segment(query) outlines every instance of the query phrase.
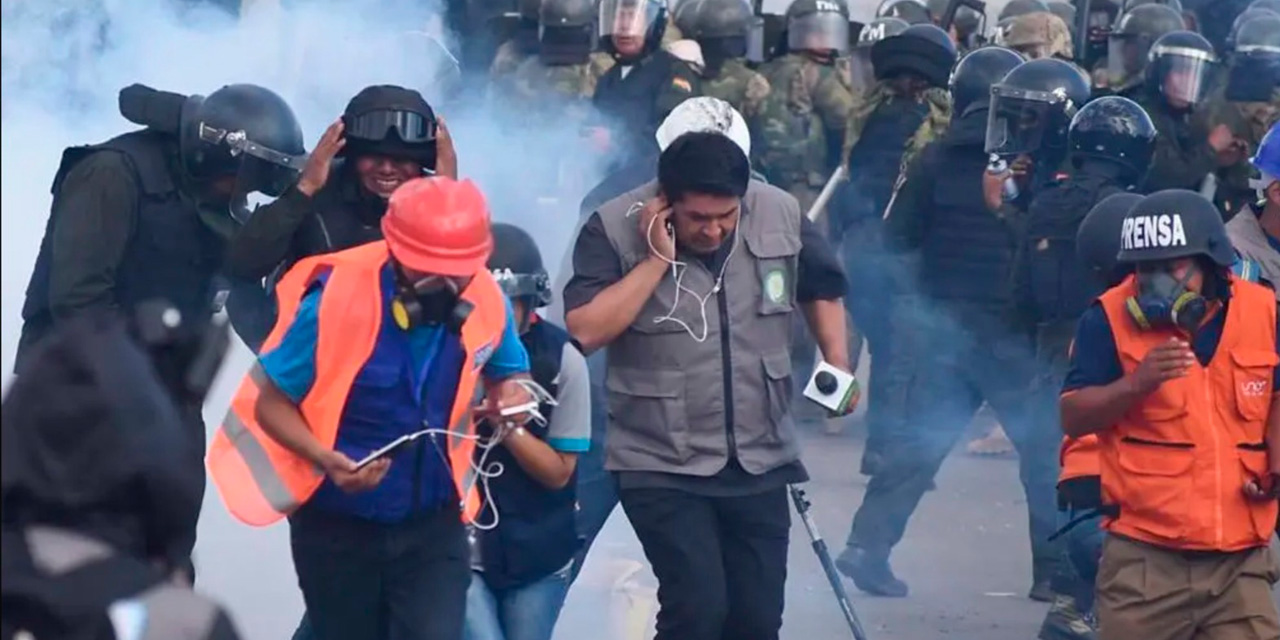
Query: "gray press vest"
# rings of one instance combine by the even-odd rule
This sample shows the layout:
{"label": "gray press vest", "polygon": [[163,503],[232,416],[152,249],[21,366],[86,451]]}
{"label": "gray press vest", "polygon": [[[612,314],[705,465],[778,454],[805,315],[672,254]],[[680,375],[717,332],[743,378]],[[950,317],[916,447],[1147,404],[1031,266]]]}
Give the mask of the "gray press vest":
{"label": "gray press vest", "polygon": [[[790,330],[801,241],[801,214],[797,200],[778,188],[752,180],[744,199],[736,247],[727,264],[721,293],[706,300],[707,339],[699,344],[678,322],[654,322],[671,311],[677,290],[670,269],[627,330],[607,347],[608,434],[605,467],[613,471],[646,471],[710,477],[723,469],[733,452],[744,470],[757,475],[797,460],[799,452],[790,415],[791,385]],[[656,196],[657,182],[652,182],[601,205],[598,212],[625,274],[647,258],[651,251],[639,228],[639,214],[627,215],[632,206]],[[677,259],[687,263],[682,286],[703,296],[711,292],[718,274],[710,272],[697,257],[681,255]],[[700,335],[704,322],[697,298],[684,290],[673,315]],[[733,406],[732,439],[726,422],[724,361],[730,362]],[[730,328],[721,326],[718,296],[725,297]]]}
{"label": "gray press vest", "polygon": [[1259,263],[1263,277],[1277,287],[1277,298],[1280,299],[1280,255],[1271,247],[1252,207],[1245,207],[1232,218],[1226,225],[1228,236],[1238,253]]}

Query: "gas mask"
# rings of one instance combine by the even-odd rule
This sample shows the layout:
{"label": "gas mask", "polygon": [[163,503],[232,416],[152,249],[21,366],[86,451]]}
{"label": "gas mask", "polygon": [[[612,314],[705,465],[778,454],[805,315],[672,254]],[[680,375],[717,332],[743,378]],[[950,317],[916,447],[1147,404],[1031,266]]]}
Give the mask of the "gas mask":
{"label": "gas mask", "polygon": [[445,325],[451,332],[460,333],[462,325],[471,311],[471,304],[460,300],[460,287],[455,279],[445,276],[431,275],[415,282],[410,280],[403,271],[396,268],[397,291],[392,301],[392,314],[397,326],[405,331],[420,327]]}
{"label": "gas mask", "polygon": [[1139,270],[1136,274],[1139,295],[1126,299],[1126,308],[1138,327],[1144,330],[1178,328],[1192,335],[1198,330],[1208,313],[1208,301],[1201,295],[1189,289],[1187,283],[1195,272],[1190,270],[1181,280],[1164,267],[1150,270]]}

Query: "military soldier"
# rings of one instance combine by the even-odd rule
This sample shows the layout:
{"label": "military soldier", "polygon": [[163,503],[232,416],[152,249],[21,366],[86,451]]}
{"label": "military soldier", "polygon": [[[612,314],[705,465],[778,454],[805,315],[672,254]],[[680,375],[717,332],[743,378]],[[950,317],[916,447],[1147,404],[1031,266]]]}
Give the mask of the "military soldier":
{"label": "military soldier", "polygon": [[909,24],[924,24],[931,21],[931,16],[927,5],[921,0],[884,0],[877,9],[876,18],[896,18],[905,21]]}
{"label": "military soldier", "polygon": [[1015,17],[1004,37],[1004,45],[1020,53],[1030,60],[1052,57],[1064,60],[1071,60],[1074,56],[1070,30],[1067,23],[1058,16],[1048,12],[1036,12]]}
{"label": "military soldier", "polygon": [[1141,103],[1139,91],[1145,80],[1145,72],[1150,50],[1155,41],[1167,33],[1185,28],[1183,18],[1177,11],[1166,6],[1153,4],[1138,6],[1124,13],[1109,36],[1106,72],[1095,72],[1093,77],[1095,88],[1133,99]]}
{"label": "military soldier", "polygon": [[750,123],[759,115],[764,100],[772,90],[766,77],[746,66],[747,41],[753,15],[751,6],[744,0],[686,0],[680,4],[675,16],[675,24],[685,36],[694,40],[699,45],[704,66],[701,71],[703,95],[723,99],[740,112]]}
{"label": "military soldier", "polygon": [[875,474],[892,409],[889,405],[892,358],[890,351],[890,299],[896,285],[902,285],[902,276],[895,272],[896,261],[884,252],[881,222],[899,175],[899,168],[946,129],[951,117],[951,98],[945,88],[957,54],[954,44],[944,31],[930,23],[910,26],[900,34],[874,43],[871,53],[876,82],[849,113],[841,156],[848,169],[849,179],[830,211],[830,233],[838,247],[843,240],[843,253],[852,288],[845,300],[850,314],[867,339],[872,358],[868,439],[862,466],[864,474]]}
{"label": "military soldier", "polygon": [[1001,23],[1007,20],[1031,13],[1040,12],[1050,12],[1049,6],[1042,0],[1011,0],[1004,5],[997,17],[997,21]]}
{"label": "military soldier", "polygon": [[538,50],[538,43],[540,0],[519,0],[519,24],[513,37],[498,48],[490,68],[490,79],[496,81],[504,79],[516,70],[522,61],[535,55]]}
{"label": "military soldier", "polygon": [[[983,34],[980,30],[984,27],[985,16],[967,5],[961,5],[956,9],[950,29],[951,34],[956,43],[958,52],[962,55],[983,45]],[[928,0],[928,7],[930,16],[934,24],[941,26],[941,22],[950,3],[950,0]]]}
{"label": "military soldier", "polygon": [[521,61],[511,74],[511,88],[522,106],[535,106],[553,109],[559,118],[565,115],[558,109],[566,107],[580,112],[588,106],[595,92],[598,80],[614,65],[612,58],[605,53],[592,51],[594,44],[593,32],[596,7],[592,0],[541,0],[538,16],[537,54]]}

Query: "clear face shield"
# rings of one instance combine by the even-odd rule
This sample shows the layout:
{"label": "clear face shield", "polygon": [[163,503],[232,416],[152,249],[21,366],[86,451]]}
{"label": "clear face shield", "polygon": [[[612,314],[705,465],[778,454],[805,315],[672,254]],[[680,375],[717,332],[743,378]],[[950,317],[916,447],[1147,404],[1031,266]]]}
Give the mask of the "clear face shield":
{"label": "clear face shield", "polygon": [[599,23],[600,36],[613,38],[615,44],[621,39],[644,39],[650,26],[656,21],[661,8],[659,3],[646,0],[602,0],[600,4]]}
{"label": "clear face shield", "polygon": [[1211,53],[1191,48],[1169,48],[1156,51],[1156,61],[1161,94],[1174,106],[1183,108],[1200,103],[1211,83],[1217,62]]}
{"label": "clear face shield", "polygon": [[[296,179],[306,162],[307,155],[294,155],[279,151],[253,141],[243,130],[229,131],[200,123],[198,132],[201,141],[214,145],[224,144],[229,148],[232,157],[240,159],[239,167],[232,180],[214,180],[215,188],[219,195],[225,196],[231,218],[243,225],[252,214],[248,200],[250,194],[259,193],[272,197],[280,197]],[[216,185],[229,184],[231,189],[225,190]]]}
{"label": "clear face shield", "polygon": [[835,51],[839,54],[847,53],[849,46],[849,23],[847,18],[838,12],[825,11],[809,14],[792,20],[788,25],[788,48],[792,51]]}
{"label": "clear face shield", "polygon": [[1054,109],[1056,96],[1047,92],[995,87],[993,93],[986,134],[985,152],[1007,158],[1025,154],[1032,154],[1040,149]]}
{"label": "clear face shield", "polygon": [[1134,84],[1142,79],[1152,41],[1148,36],[1122,35],[1112,35],[1108,42],[1107,77],[1111,86],[1124,86]]}
{"label": "clear face shield", "polygon": [[871,46],[856,46],[850,53],[850,59],[852,86],[856,89],[862,89],[870,86],[875,82],[874,69],[871,58]]}

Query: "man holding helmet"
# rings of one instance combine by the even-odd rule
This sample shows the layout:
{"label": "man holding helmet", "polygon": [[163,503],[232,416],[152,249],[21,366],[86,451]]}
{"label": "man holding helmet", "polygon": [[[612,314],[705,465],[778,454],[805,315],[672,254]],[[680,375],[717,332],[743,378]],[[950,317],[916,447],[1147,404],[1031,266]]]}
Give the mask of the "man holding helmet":
{"label": "man holding helmet", "polygon": [[606,51],[613,56],[616,64],[600,78],[592,101],[605,119],[605,127],[595,135],[606,144],[615,167],[635,157],[651,154],[654,144],[654,133],[663,120],[681,101],[700,93],[699,82],[692,68],[661,47],[667,23],[667,10],[662,0],[601,0],[598,27]]}
{"label": "man holding helmet", "polygon": [[703,95],[724,100],[751,122],[759,115],[764,99],[769,95],[771,88],[765,77],[746,65],[747,43],[753,17],[752,7],[744,0],[686,0],[678,5],[675,14],[675,22],[684,36],[698,42],[704,64],[701,74]]}
{"label": "man holding helmet", "polygon": [[[535,399],[522,385],[529,372],[528,356],[519,340],[512,309],[486,266],[492,245],[488,207],[475,184],[440,177],[414,179],[396,190],[380,223],[386,239],[302,260],[276,286],[281,316],[253,370],[244,379],[207,455],[209,471],[230,513],[246,524],[264,527],[288,516],[294,563],[315,636],[321,640],[384,639],[455,640],[461,636],[469,572],[465,522],[475,522],[483,513],[476,480],[474,411],[497,418],[501,432],[485,442],[492,445],[526,424],[528,411],[501,412]],[[486,397],[480,409],[473,406],[482,390]]]}
{"label": "man holding helmet", "polygon": [[1211,45],[1203,36],[1187,31],[1173,31],[1159,38],[1151,47],[1143,92],[1136,100],[1145,107],[1160,133],[1151,169],[1143,188],[1147,192],[1176,188],[1198,190],[1208,175],[1220,167],[1230,167],[1246,158],[1245,144],[1224,125],[1219,124],[1210,129],[1207,119],[1199,108],[1205,104],[1206,93],[1213,82],[1218,60]]}
{"label": "man holding helmet", "polygon": [[1108,291],[1081,317],[1060,405],[1064,433],[1073,438],[1098,434],[1105,540],[1096,584],[1099,639],[1280,638],[1280,623],[1270,589],[1277,577],[1276,560],[1269,546],[1277,525],[1276,494],[1280,457],[1269,451],[1280,439],[1276,298],[1268,287],[1242,280],[1229,271],[1237,259],[1217,209],[1199,193],[1169,189],[1145,197],[1130,210],[1123,223],[1118,261],[1134,272]]}
{"label": "man holding helmet", "polygon": [[330,126],[315,147],[297,181],[278,200],[259,209],[232,238],[228,248],[226,272],[235,282],[228,306],[236,330],[249,347],[257,348],[276,321],[270,284],[263,288],[262,279],[283,274],[293,263],[305,257],[344,249],[382,238],[379,224],[391,194],[403,183],[433,172],[456,177],[456,159],[448,132],[418,91],[391,85],[368,86],[350,100],[341,118]]}

